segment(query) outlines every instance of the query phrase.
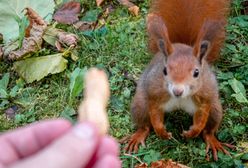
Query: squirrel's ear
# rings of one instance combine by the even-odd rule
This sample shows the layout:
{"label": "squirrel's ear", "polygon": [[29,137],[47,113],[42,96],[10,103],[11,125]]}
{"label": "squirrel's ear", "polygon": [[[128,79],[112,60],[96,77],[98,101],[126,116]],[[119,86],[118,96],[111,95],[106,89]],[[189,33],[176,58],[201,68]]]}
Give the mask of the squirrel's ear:
{"label": "squirrel's ear", "polygon": [[[201,62],[203,57],[208,53],[211,48],[210,44],[212,45],[216,41],[216,37],[224,37],[224,34],[222,33],[226,32],[222,29],[224,29],[225,21],[223,20],[212,20],[206,19],[204,22],[196,39],[196,41],[194,45],[194,51],[193,51],[195,56],[199,57],[200,62]],[[207,58],[207,60],[211,60],[212,54],[211,56]]]}
{"label": "squirrel's ear", "polygon": [[200,63],[202,63],[202,59],[207,56],[209,49],[210,51],[210,42],[206,40],[203,40],[200,44],[199,48],[198,46],[195,46],[194,51],[194,55],[199,59]]}
{"label": "squirrel's ear", "polygon": [[159,16],[155,14],[152,13],[148,15],[147,20],[147,28],[150,40],[152,40],[156,43],[157,47],[165,56],[169,56],[173,51],[173,48],[171,43],[169,39],[168,31],[162,18]]}

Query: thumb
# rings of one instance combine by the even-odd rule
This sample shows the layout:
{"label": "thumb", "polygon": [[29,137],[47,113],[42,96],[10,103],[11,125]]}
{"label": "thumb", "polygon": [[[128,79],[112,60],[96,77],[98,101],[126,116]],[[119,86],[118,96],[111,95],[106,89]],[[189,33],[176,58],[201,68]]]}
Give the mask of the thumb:
{"label": "thumb", "polygon": [[93,155],[96,150],[97,145],[99,141],[99,136],[95,127],[88,123],[79,124],[70,131],[50,145],[42,151],[37,154],[22,161],[12,166],[14,168],[24,168],[28,167],[45,168],[43,167],[50,168],[80,168],[86,166],[91,159]]}

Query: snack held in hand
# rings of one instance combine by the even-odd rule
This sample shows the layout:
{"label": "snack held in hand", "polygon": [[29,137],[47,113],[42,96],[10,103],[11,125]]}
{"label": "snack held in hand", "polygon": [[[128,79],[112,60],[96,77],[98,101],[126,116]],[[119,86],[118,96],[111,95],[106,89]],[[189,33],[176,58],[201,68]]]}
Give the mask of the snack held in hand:
{"label": "snack held in hand", "polygon": [[95,123],[99,129],[101,134],[107,134],[109,128],[109,124],[106,109],[110,94],[108,81],[107,76],[104,71],[96,69],[97,68],[92,68],[86,73],[85,78],[85,82],[84,99],[80,106],[79,107],[79,120],[80,122],[85,121],[89,121]]}

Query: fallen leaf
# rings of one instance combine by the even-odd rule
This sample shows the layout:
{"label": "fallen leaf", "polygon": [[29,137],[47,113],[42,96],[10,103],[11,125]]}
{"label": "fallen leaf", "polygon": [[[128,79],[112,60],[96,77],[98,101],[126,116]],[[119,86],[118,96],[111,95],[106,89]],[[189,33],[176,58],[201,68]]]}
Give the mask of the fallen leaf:
{"label": "fallen leaf", "polygon": [[18,20],[20,20],[24,15],[22,11],[27,7],[31,8],[35,11],[43,18],[45,18],[46,22],[51,20],[51,14],[53,13],[55,5],[54,0],[44,0],[40,1],[34,0],[0,0],[0,31],[3,35],[4,41],[5,44],[11,40],[17,39],[19,35],[19,31]]}
{"label": "fallen leaf", "polygon": [[98,20],[98,18],[101,12],[101,10],[97,9],[93,10],[91,10],[86,12],[82,19],[73,25],[76,29],[83,31],[85,31],[94,30],[96,27]]}
{"label": "fallen leaf", "polygon": [[57,34],[59,42],[70,47],[75,47],[77,44],[78,37],[74,34],[65,32],[60,32],[59,34],[58,32],[58,36]]}
{"label": "fallen leaf", "polygon": [[4,45],[3,50],[3,57],[6,58],[7,58],[10,53],[11,52],[17,50],[19,46],[19,44],[18,40],[10,42],[9,42]]}
{"label": "fallen leaf", "polygon": [[105,1],[103,0],[96,0],[96,3],[98,7]]}
{"label": "fallen leaf", "polygon": [[108,7],[103,13],[102,10],[98,9],[87,11],[83,18],[79,21],[75,23],[74,24],[73,26],[77,29],[83,31],[90,31],[98,29],[104,26],[106,23],[105,19],[106,19],[109,13],[107,12]]}
{"label": "fallen leaf", "polygon": [[174,162],[170,159],[168,160],[160,160],[153,162],[152,162],[150,167],[145,163],[142,163],[135,166],[135,168],[189,168],[191,168],[185,165],[181,164],[180,164],[176,162]]}
{"label": "fallen leaf", "polygon": [[128,9],[133,15],[137,16],[139,13],[139,7],[134,4],[133,3],[128,1],[129,0],[118,0],[120,4],[124,5],[124,6],[128,7]]}
{"label": "fallen leaf", "polygon": [[38,15],[32,8],[25,8],[26,10],[25,16],[27,16],[29,21],[29,24],[25,31],[25,37],[29,37],[31,36],[30,32],[33,27],[33,26],[37,25],[41,26],[45,26],[46,28],[47,24],[43,19],[43,18]]}
{"label": "fallen leaf", "polygon": [[51,26],[48,26],[45,30],[45,31],[42,38],[43,38],[44,41],[53,46],[55,46],[55,43],[58,39],[57,35],[60,31],[64,31],[63,30],[55,28]]}
{"label": "fallen leaf", "polygon": [[72,2],[68,2],[63,5],[58,11],[56,11],[53,17],[54,19],[55,20],[60,23],[67,24],[72,24],[79,20],[78,16],[81,10],[80,2],[70,1]]}
{"label": "fallen leaf", "polygon": [[49,26],[45,31],[43,37],[44,40],[49,44],[56,47],[58,50],[59,51],[64,51],[64,48],[62,47],[67,47],[74,48],[77,44],[78,38],[75,34],[69,33],[66,32],[60,29],[55,28],[51,26]]}
{"label": "fallen leaf", "polygon": [[143,163],[135,165],[135,168],[148,168],[148,164],[146,163]]}
{"label": "fallen leaf", "polygon": [[170,158],[169,160],[165,161],[167,160],[161,160],[154,162],[151,164],[151,168],[189,168],[188,166],[181,164],[180,164],[176,162],[173,162]]}
{"label": "fallen leaf", "polygon": [[46,22],[32,9],[30,8],[26,8],[26,16],[27,16],[29,21],[29,25],[26,30],[25,38],[23,39],[22,48],[18,49],[20,50],[10,52],[8,59],[14,61],[12,60],[17,60],[26,56],[31,53],[36,51],[40,49],[43,41],[42,38],[42,37],[47,26]]}
{"label": "fallen leaf", "polygon": [[75,28],[82,31],[93,30],[95,26],[95,22],[89,22],[83,21],[79,21],[73,25]]}
{"label": "fallen leaf", "polygon": [[61,52],[62,50],[63,52],[63,49],[60,43],[58,42],[60,41],[55,41],[55,46],[57,49],[57,50]]}
{"label": "fallen leaf", "polygon": [[14,68],[17,73],[28,83],[30,83],[36,80],[38,81],[50,74],[60,73],[66,69],[68,61],[62,56],[62,53],[51,55],[45,56],[30,58],[28,58],[24,60],[14,62]]}

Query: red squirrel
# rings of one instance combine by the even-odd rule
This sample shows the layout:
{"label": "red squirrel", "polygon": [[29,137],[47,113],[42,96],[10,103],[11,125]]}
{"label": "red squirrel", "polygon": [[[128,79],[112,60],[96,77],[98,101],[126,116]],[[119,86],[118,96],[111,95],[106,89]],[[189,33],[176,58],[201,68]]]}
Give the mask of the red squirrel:
{"label": "red squirrel", "polygon": [[188,131],[183,131],[182,135],[187,138],[194,138],[201,134],[206,143],[206,151],[207,157],[210,147],[212,150],[214,160],[218,160],[217,151],[221,151],[229,156],[229,152],[223,146],[233,148],[231,144],[222,143],[216,138],[215,134],[220,125],[223,115],[222,108],[219,97],[218,86],[215,76],[210,67],[211,64],[217,59],[225,38],[225,27],[229,10],[229,0],[153,0],[150,12],[147,18],[147,27],[150,51],[155,55],[150,63],[141,76],[137,86],[135,95],[132,102],[131,109],[132,118],[137,130],[131,137],[125,150],[130,152],[134,151],[137,152],[140,144],[144,145],[149,132],[153,128],[156,134],[163,139],[170,139],[173,135],[165,129],[164,122],[164,117],[166,113],[181,109],[193,116],[193,124]]}

